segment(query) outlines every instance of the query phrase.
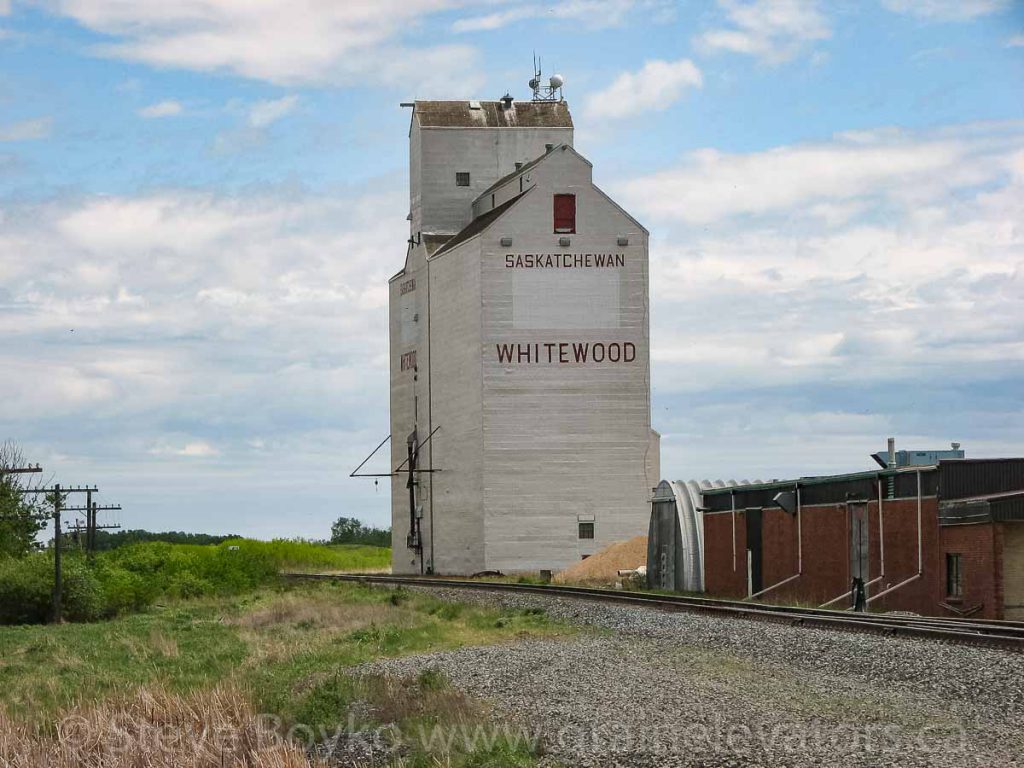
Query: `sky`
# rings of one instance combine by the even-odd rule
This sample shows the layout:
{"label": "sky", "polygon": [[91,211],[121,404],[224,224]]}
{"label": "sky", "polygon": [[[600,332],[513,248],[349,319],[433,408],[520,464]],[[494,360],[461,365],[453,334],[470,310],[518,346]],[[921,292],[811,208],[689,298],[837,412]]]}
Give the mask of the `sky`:
{"label": "sky", "polygon": [[105,520],[134,528],[319,538],[340,515],[389,525],[389,490],[347,475],[388,433],[387,279],[402,266],[408,234],[408,111],[398,104],[416,98],[526,98],[535,50],[547,74],[562,73],[579,151],[594,163],[594,180],[651,231],[652,424],[662,435],[662,477],[768,479],[868,469],[890,435],[901,449],[937,449],[959,440],[970,457],[1024,456],[1024,5],[1018,0],[705,0],[571,0],[556,4],[468,0],[0,0],[0,438],[13,440],[58,483],[100,485],[100,502],[125,507]]}

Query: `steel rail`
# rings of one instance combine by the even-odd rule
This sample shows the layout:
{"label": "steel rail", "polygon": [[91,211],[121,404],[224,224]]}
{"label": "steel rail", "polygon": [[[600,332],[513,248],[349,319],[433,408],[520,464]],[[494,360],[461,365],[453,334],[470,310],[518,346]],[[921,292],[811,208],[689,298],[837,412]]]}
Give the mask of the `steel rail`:
{"label": "steel rail", "polygon": [[814,608],[804,608],[737,600],[558,585],[525,584],[495,581],[360,574],[285,573],[284,577],[303,580],[343,581],[370,584],[466,589],[534,594],[644,606],[663,610],[701,612],[732,617],[830,629],[939,640],[956,643],[1024,651],[1024,622],[862,613]]}

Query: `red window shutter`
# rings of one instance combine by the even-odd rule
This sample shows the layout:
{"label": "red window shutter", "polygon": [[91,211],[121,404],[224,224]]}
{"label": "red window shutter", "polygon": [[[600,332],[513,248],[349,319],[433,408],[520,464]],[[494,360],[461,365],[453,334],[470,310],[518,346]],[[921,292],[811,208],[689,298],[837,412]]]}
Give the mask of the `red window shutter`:
{"label": "red window shutter", "polygon": [[576,197],[572,194],[554,194],[554,233],[576,233]]}

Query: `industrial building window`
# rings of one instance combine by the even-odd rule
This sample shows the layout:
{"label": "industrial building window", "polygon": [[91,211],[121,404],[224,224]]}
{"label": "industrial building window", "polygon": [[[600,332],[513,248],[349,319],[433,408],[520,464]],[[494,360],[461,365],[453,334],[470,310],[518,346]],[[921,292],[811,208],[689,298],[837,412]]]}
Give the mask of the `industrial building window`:
{"label": "industrial building window", "polygon": [[595,529],[595,524],[592,522],[581,522],[578,524],[579,534],[579,539],[594,539]]}
{"label": "industrial building window", "polygon": [[947,586],[947,596],[953,598],[958,598],[962,597],[963,582],[963,576],[961,568],[961,554],[947,553],[946,558]]}
{"label": "industrial building window", "polygon": [[456,172],[456,185],[460,187],[466,187],[470,186],[470,172]]}
{"label": "industrial building window", "polygon": [[576,233],[576,197],[572,194],[555,194],[553,207],[554,219],[554,233]]}

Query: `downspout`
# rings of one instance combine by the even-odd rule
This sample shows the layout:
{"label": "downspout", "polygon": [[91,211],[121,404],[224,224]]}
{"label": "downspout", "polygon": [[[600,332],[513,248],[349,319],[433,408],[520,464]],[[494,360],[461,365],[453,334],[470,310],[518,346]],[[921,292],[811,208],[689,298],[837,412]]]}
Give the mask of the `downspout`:
{"label": "downspout", "polygon": [[797,521],[798,545],[798,568],[797,575],[799,576],[803,574],[802,555],[802,513],[801,490],[798,482],[795,487],[797,509],[796,513]]}
{"label": "downspout", "polygon": [[[883,496],[881,475],[879,475],[877,480],[878,496],[878,509],[879,531],[880,553],[880,575],[874,579],[865,584],[865,587],[871,586],[881,580],[885,576],[884,555],[884,537],[883,514]],[[852,589],[847,591],[827,602],[820,605],[819,608],[825,608],[841,600],[852,596]],[[867,602],[871,602],[873,598],[869,598]]]}
{"label": "downspout", "polygon": [[[427,354],[428,426],[431,435],[433,431],[432,373],[431,324],[432,311],[430,292],[430,258],[427,254],[426,263],[427,287]],[[430,518],[429,524],[430,534],[430,574],[436,573],[436,567],[434,551],[434,512],[433,489],[433,441],[429,445],[428,460],[428,467],[431,471],[428,475]],[[421,549],[421,574],[424,570],[424,564]]]}
{"label": "downspout", "polygon": [[880,575],[885,576],[884,543],[883,505],[881,479],[878,482],[878,509],[879,531],[880,565]]}
{"label": "downspout", "polygon": [[748,596],[748,600],[761,596],[771,591],[800,577],[803,571],[802,564],[802,534],[801,511],[801,496],[798,482],[795,487],[796,505],[796,514],[798,545],[798,566],[797,573],[758,592]]}
{"label": "downspout", "polygon": [[732,491],[730,495],[731,499],[731,512],[732,534],[732,545],[733,567],[733,571],[737,572],[737,559],[736,536],[736,510],[735,491]]}
{"label": "downspout", "polygon": [[878,490],[878,516],[879,538],[880,562],[880,572],[878,576],[865,584],[866,588],[882,580],[885,576],[884,553],[884,538],[883,515],[883,496],[881,479],[879,479],[877,484]]}
{"label": "downspout", "polygon": [[916,574],[894,586],[887,589],[869,598],[867,602],[869,603],[906,585],[920,578],[923,574],[923,540],[922,517],[922,493],[921,472],[919,468],[916,472],[917,488],[917,515],[918,537],[918,569]]}

